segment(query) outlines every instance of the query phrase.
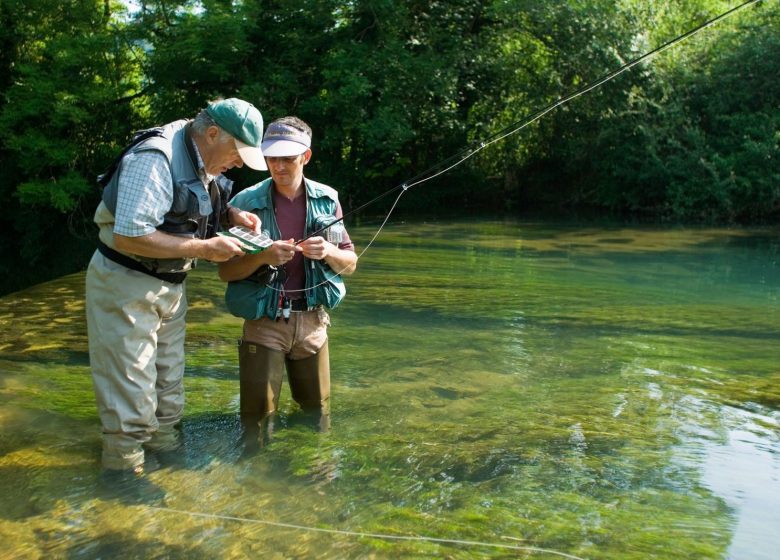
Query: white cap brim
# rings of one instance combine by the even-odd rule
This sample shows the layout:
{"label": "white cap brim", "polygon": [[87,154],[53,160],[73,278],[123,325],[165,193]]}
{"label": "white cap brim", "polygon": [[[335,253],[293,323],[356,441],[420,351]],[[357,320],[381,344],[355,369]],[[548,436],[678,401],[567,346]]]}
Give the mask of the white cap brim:
{"label": "white cap brim", "polygon": [[235,138],[234,137],[235,144],[244,164],[253,169],[262,171],[267,170],[264,154],[261,148],[248,145]]}
{"label": "white cap brim", "polygon": [[286,140],[271,140],[262,143],[263,148],[263,152],[266,157],[285,157],[296,156],[304,153],[310,148],[298,142]]}

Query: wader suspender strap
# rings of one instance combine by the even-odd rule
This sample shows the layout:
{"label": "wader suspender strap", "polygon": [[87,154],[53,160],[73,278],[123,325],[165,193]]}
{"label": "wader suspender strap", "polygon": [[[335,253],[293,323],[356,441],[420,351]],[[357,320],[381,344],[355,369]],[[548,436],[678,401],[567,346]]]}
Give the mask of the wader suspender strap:
{"label": "wader suspender strap", "polygon": [[103,174],[99,175],[97,179],[98,184],[103,188],[105,188],[118,168],[122,159],[128,152],[131,149],[140,143],[150,138],[162,136],[162,129],[158,128],[143,131],[135,134],[130,142],[114,160]]}
{"label": "wader suspender strap", "polygon": [[106,245],[98,238],[97,246],[99,251],[107,258],[125,267],[148,275],[167,282],[177,284],[181,284],[187,276],[187,272],[178,272],[164,273],[152,271],[140,262],[111,248]]}

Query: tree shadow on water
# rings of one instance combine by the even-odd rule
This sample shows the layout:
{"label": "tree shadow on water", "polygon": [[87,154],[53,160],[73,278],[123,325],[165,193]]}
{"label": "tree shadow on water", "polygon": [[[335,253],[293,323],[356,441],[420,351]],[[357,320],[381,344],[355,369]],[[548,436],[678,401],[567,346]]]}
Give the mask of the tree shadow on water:
{"label": "tree shadow on water", "polygon": [[4,358],[22,361],[38,361],[49,359],[58,363],[87,363],[86,319],[84,309],[84,274],[79,273],[42,284],[0,298],[0,315],[5,323],[13,328],[5,328],[0,334],[0,344],[4,349]]}

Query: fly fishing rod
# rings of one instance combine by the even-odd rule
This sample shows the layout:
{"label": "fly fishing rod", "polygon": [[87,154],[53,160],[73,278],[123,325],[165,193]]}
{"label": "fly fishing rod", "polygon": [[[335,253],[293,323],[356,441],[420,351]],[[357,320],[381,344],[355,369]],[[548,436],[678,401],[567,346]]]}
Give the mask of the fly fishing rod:
{"label": "fly fishing rod", "polygon": [[410,188],[439,176],[458,166],[487,147],[518,132],[558,107],[580,96],[593,90],[628,70],[738,12],[751,5],[763,0],[749,0],[732,8],[640,56],[624,64],[617,69],[563,96],[524,118],[514,122],[475,145],[465,148],[453,155],[433,165],[409,179],[344,214],[341,218],[336,219],[296,242],[296,245],[323,232],[333,225],[343,221],[346,217],[359,211],[400,189],[401,192],[385,218],[383,227],[401,196]]}

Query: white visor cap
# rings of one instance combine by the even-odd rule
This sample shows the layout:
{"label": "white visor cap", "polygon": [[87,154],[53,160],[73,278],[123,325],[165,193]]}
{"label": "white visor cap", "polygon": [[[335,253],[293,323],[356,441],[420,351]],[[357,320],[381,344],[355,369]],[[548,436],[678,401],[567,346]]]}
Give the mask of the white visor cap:
{"label": "white visor cap", "polygon": [[307,133],[289,125],[278,122],[274,122],[269,125],[265,133],[261,146],[264,156],[269,157],[283,157],[296,156],[302,154],[311,148],[311,138]]}

